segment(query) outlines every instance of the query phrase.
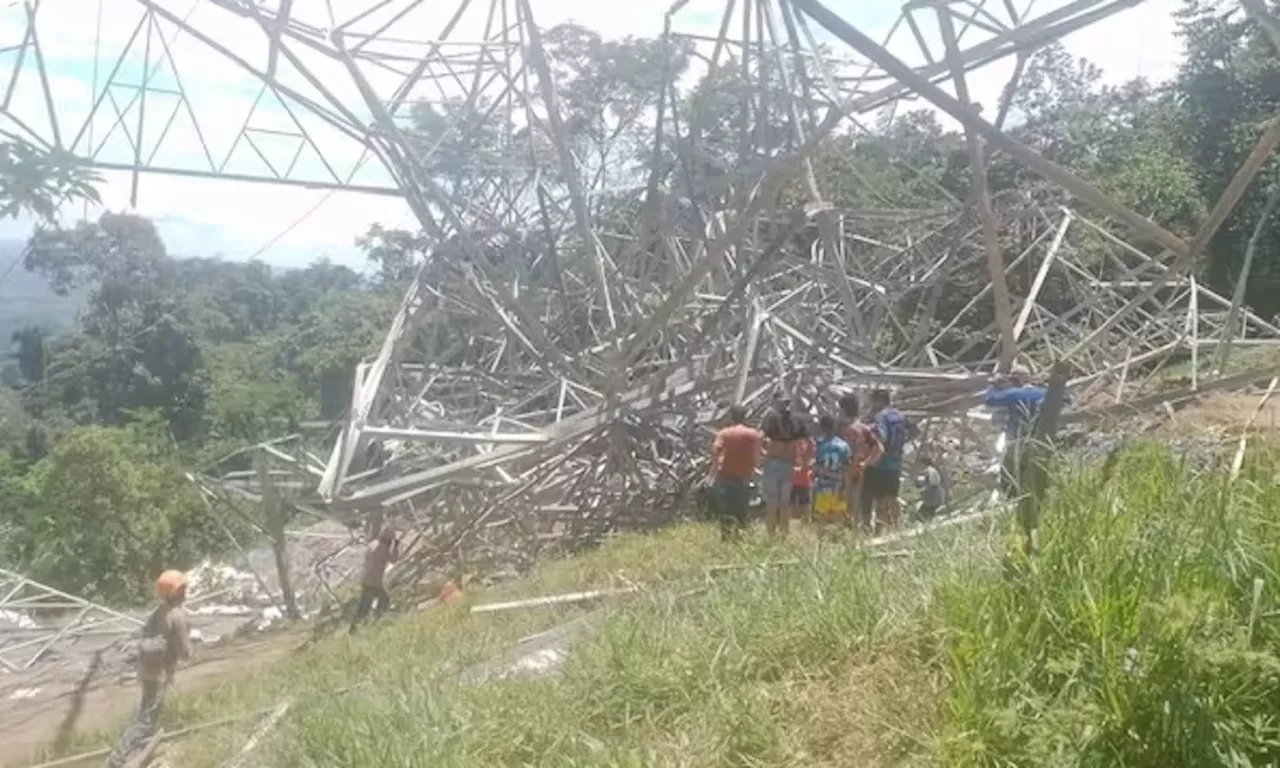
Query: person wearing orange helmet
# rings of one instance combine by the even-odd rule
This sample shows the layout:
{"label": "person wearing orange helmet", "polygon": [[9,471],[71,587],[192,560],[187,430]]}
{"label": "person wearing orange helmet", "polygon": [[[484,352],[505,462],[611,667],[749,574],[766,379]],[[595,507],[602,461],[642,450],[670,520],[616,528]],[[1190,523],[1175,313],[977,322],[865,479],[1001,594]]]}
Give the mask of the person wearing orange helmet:
{"label": "person wearing orange helmet", "polygon": [[183,605],[186,597],[187,579],[184,573],[174,570],[166,570],[157,578],[156,589],[159,602],[143,626],[137,648],[138,678],[142,691],[138,713],[107,760],[108,768],[123,766],[136,752],[144,747],[154,733],[167,689],[172,683],[179,663],[190,658],[191,652],[189,622]]}
{"label": "person wearing orange helmet", "polygon": [[350,630],[353,634],[357,627],[368,615],[372,609],[378,617],[389,607],[390,597],[385,587],[385,573],[389,564],[400,559],[399,539],[394,528],[383,527],[374,544],[370,546],[365,556],[361,581],[361,591]]}

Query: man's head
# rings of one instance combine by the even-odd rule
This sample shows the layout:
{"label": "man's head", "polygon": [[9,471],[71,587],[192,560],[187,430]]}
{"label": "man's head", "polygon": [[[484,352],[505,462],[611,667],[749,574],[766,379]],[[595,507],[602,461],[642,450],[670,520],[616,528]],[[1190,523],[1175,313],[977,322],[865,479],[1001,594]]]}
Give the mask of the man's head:
{"label": "man's head", "polygon": [[1026,385],[1031,380],[1030,371],[1026,366],[1019,363],[1014,363],[1009,373],[1008,379],[1011,386],[1017,387]]}
{"label": "man's head", "polygon": [[726,417],[729,424],[734,425],[744,424],[747,419],[747,411],[745,407],[739,404],[736,404],[729,407]]}
{"label": "man's head", "polygon": [[187,577],[183,572],[175,570],[166,570],[158,578],[156,584],[157,595],[166,602],[172,605],[179,605],[183,603],[186,597]]}
{"label": "man's head", "polygon": [[869,399],[873,411],[878,411],[890,406],[892,401],[891,394],[888,389],[881,388],[872,391]]}
{"label": "man's head", "polygon": [[850,420],[857,420],[859,416],[861,404],[857,395],[853,393],[847,393],[839,398],[839,406],[842,416]]}
{"label": "man's head", "polygon": [[392,526],[385,526],[380,531],[378,537],[379,543],[388,546],[394,543],[397,537],[397,532]]}
{"label": "man's head", "polygon": [[778,413],[790,413],[792,401],[788,395],[783,392],[778,392],[774,394],[772,406]]}
{"label": "man's head", "polygon": [[828,414],[823,414],[819,420],[819,428],[822,434],[827,437],[833,436],[836,431],[836,422],[835,418]]}

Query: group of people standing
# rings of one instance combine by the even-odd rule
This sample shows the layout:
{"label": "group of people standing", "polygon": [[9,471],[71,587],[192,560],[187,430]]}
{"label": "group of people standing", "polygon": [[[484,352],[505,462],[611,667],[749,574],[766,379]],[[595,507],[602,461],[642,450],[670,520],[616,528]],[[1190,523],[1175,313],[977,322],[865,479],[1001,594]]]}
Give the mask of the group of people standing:
{"label": "group of people standing", "polygon": [[712,450],[712,500],[725,537],[736,537],[746,525],[751,497],[751,485],[759,468],[759,490],[765,506],[765,528],[770,535],[786,535],[793,517],[821,522],[850,521],[868,532],[898,523],[901,517],[899,496],[904,450],[911,435],[908,420],[893,406],[890,391],[881,389],[870,393],[868,420],[861,419],[861,401],[852,393],[839,398],[839,416],[823,415],[817,421],[816,434],[806,416],[793,413],[791,400],[783,394],[776,395],[771,408],[758,429],[746,424],[746,409],[736,405],[728,409],[728,425],[717,433]]}
{"label": "group of people standing", "polygon": [[[737,404],[728,410],[728,425],[716,433],[711,456],[712,503],[725,537],[736,537],[746,525],[752,494],[751,485],[759,474],[759,490],[765,506],[765,528],[771,535],[786,534],[793,516],[815,521],[849,521],[868,533],[901,522],[900,494],[904,448],[914,437],[912,425],[894,405],[889,390],[879,389],[870,393],[868,418],[862,419],[860,399],[851,393],[839,398],[839,414],[818,417],[816,431],[811,429],[808,415],[793,414],[790,399],[779,393],[758,429],[747,424],[747,411]],[[1004,441],[1000,483],[1005,498],[1016,498],[1021,492],[1022,457],[1034,423],[1045,400],[1048,388],[1033,382],[1026,368],[1015,365],[1009,373],[998,377],[981,396],[981,404],[1003,414]],[[922,467],[916,483],[921,489],[920,519],[930,519],[939,513],[946,503],[943,479],[932,452],[922,449],[918,455]],[[1065,403],[1073,398],[1064,393]]]}

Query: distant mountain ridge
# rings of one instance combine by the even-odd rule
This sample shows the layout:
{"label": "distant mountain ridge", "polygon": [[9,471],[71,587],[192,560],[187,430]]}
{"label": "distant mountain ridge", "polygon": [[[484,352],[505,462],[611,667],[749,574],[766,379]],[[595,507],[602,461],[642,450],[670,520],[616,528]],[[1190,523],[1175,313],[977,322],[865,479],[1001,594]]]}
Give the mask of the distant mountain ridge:
{"label": "distant mountain ridge", "polygon": [[6,357],[10,347],[10,339],[15,332],[27,326],[38,326],[54,333],[70,329],[83,299],[79,296],[59,297],[42,277],[26,271],[21,263],[25,242],[18,240],[0,240],[0,348],[3,352],[0,357]]}

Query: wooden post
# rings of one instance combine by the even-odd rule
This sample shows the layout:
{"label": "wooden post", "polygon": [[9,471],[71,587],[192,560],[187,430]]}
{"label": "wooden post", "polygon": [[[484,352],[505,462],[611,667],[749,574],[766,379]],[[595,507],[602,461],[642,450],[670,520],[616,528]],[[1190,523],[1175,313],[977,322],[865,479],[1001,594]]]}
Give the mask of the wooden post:
{"label": "wooden post", "polygon": [[1241,269],[1238,274],[1226,320],[1215,356],[1213,372],[1214,376],[1220,375],[1227,366],[1239,314],[1243,304],[1258,242],[1267,222],[1271,217],[1280,201],[1280,183],[1272,186],[1258,220],[1247,244]]}
{"label": "wooden post", "polygon": [[292,584],[285,529],[286,517],[282,501],[279,497],[267,467],[267,458],[260,456],[256,460],[264,518],[264,523],[271,540],[271,546],[276,565],[283,607],[289,619],[296,620],[301,618]]}
{"label": "wooden post", "polygon": [[1046,394],[1033,430],[1031,440],[1025,447],[1025,454],[1019,458],[1017,470],[1020,485],[1025,491],[1019,501],[1018,512],[1024,535],[1024,541],[1028,554],[1034,554],[1039,548],[1040,507],[1049,484],[1048,463],[1052,458],[1053,441],[1056,436],[1065,400],[1069,366],[1060,360],[1052,367]]}

